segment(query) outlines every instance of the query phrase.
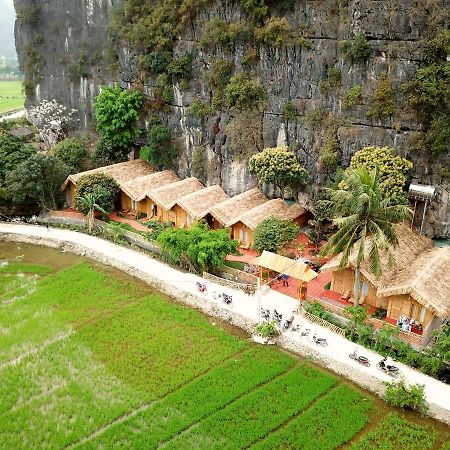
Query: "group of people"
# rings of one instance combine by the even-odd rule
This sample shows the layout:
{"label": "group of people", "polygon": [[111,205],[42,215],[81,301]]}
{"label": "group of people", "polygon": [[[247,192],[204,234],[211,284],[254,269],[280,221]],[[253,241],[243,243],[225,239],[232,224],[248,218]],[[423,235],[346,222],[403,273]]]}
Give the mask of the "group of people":
{"label": "group of people", "polygon": [[397,326],[398,326],[404,331],[422,331],[422,327],[421,323],[417,322],[413,319],[403,315],[401,315],[397,322]]}

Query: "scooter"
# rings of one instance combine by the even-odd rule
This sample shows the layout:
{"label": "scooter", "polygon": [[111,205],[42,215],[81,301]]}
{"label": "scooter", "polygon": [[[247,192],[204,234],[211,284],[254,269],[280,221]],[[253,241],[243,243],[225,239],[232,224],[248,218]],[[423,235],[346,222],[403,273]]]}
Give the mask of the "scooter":
{"label": "scooter", "polygon": [[274,308],[273,312],[272,319],[275,321],[279,324],[281,323],[282,319],[282,314],[278,313]]}
{"label": "scooter", "polygon": [[222,295],[221,293],[222,301],[227,305],[231,305],[232,303],[232,296],[224,293]]}
{"label": "scooter", "polygon": [[349,357],[354,360],[367,367],[371,366],[370,365],[369,359],[367,357],[360,355],[357,354],[357,349],[355,349],[353,353],[349,354]]}
{"label": "scooter", "polygon": [[289,329],[289,328],[292,324],[294,320],[294,316],[290,316],[284,323],[283,326],[283,330],[285,330]]}
{"label": "scooter", "polygon": [[303,330],[301,333],[301,337],[308,336],[310,332],[310,329],[308,328],[306,328],[304,332]]}
{"label": "scooter", "polygon": [[377,363],[377,368],[382,371],[395,378],[399,375],[399,368],[393,365],[386,366],[388,365],[385,364],[385,360],[381,360],[381,361]]}
{"label": "scooter", "polygon": [[327,340],[324,338],[320,338],[315,335],[317,334],[314,334],[312,338],[313,342],[318,345],[325,346],[329,345],[328,344]]}
{"label": "scooter", "polygon": [[207,293],[207,289],[206,285],[199,282],[196,282],[196,285],[199,292],[203,293]]}
{"label": "scooter", "polygon": [[270,319],[270,311],[269,309],[265,309],[261,307],[261,315],[264,320],[268,322]]}

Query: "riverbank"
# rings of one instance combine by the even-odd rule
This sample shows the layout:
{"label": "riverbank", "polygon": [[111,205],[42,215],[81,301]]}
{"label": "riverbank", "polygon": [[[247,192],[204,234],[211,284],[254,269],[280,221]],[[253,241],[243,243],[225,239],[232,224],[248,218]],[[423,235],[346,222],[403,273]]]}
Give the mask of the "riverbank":
{"label": "riverbank", "polygon": [[[200,294],[196,288],[196,281],[205,282],[201,277],[179,271],[151,258],[145,254],[97,238],[73,231],[28,225],[4,223],[0,225],[0,240],[22,242],[48,246],[91,258],[99,262],[114,267],[142,280],[187,305],[200,309],[205,313],[226,321],[251,333],[258,319],[258,296],[247,296],[241,292],[219,286],[211,282],[207,281],[209,295]],[[359,365],[348,357],[356,345],[324,328],[306,321],[303,317],[296,316],[295,322],[312,329],[311,336],[315,331],[318,336],[326,337],[329,343],[329,347],[317,347],[314,343],[294,332],[289,331],[283,335],[279,342],[280,347],[303,356],[310,355],[320,364],[378,395],[382,395],[384,391],[383,381],[391,381],[388,376],[376,369],[376,362],[382,357],[373,352],[359,347],[359,351],[368,357],[372,363],[368,368]],[[450,425],[450,386],[438,381],[404,365],[397,364],[408,382],[424,384],[431,416]],[[263,292],[261,303],[264,308],[276,309],[284,315],[291,315],[296,306],[296,300],[269,289]],[[233,296],[233,308],[216,301],[212,295],[212,291],[225,292]]]}

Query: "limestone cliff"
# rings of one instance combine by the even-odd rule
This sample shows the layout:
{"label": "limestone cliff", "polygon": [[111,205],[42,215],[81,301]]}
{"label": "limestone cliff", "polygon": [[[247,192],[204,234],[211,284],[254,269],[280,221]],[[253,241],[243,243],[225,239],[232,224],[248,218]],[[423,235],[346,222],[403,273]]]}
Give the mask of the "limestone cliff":
{"label": "limestone cliff", "polygon": [[[448,21],[449,0],[295,0],[285,16],[292,30],[301,30],[301,39],[288,45],[274,45],[244,41],[227,45],[199,45],[207,25],[213,18],[227,24],[245,22],[248,18],[237,0],[201,2],[173,43],[173,55],[193,55],[193,74],[188,84],[172,79],[169,105],[159,112],[173,131],[179,150],[179,175],[195,174],[208,184],[219,183],[231,195],[256,185],[246,168],[247,151],[241,151],[242,139],[253,142],[255,148],[287,144],[297,149],[299,157],[311,175],[311,183],[306,192],[313,193],[316,186],[328,180],[334,171],[334,164],[326,164],[325,154],[329,146],[340,164],[347,165],[354,151],[369,145],[395,147],[399,154],[413,160],[415,166],[414,181],[438,186],[438,195],[427,214],[427,234],[436,236],[450,237],[449,155],[431,156],[411,151],[410,138],[423,128],[414,111],[407,106],[400,86],[413,77],[421,62],[422,41],[435,33],[436,27]],[[118,81],[126,88],[139,88],[147,95],[149,104],[154,104],[157,77],[142,72],[138,57],[141,53],[121,39],[116,49],[119,61],[112,65],[111,44],[107,28],[114,8],[123,6],[124,0],[14,0],[18,18],[16,25],[16,44],[22,66],[29,81],[27,92],[27,105],[52,98],[79,111],[80,129],[92,126],[93,100],[102,85]],[[192,114],[189,108],[195,101],[210,104],[214,91],[207,79],[216,60],[230,61],[233,73],[247,71],[264,86],[267,96],[262,113],[250,115],[222,108],[201,116]],[[366,62],[353,63],[343,55],[341,41],[360,33],[364,34],[373,52]],[[394,110],[380,117],[367,114],[373,104],[373,98],[384,75],[393,91]],[[355,85],[361,88],[357,100],[346,106],[343,99]],[[155,113],[148,108],[147,117]]]}

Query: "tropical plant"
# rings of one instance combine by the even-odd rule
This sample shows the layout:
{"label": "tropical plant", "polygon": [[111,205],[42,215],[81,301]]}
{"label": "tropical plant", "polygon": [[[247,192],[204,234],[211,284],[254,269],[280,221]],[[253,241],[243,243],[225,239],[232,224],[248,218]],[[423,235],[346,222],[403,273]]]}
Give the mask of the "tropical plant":
{"label": "tropical plant", "polygon": [[261,252],[265,250],[272,252],[277,252],[288,242],[294,240],[297,236],[298,232],[298,228],[292,221],[283,219],[276,217],[269,217],[256,226],[253,235],[253,248],[258,251]]}
{"label": "tropical plant", "polygon": [[95,212],[99,211],[105,214],[107,213],[100,204],[104,198],[108,196],[108,192],[102,188],[100,188],[94,192],[88,193],[77,197],[77,201],[80,208],[84,211],[87,219],[87,223],[89,232],[93,231],[94,225]]}
{"label": "tropical plant", "polygon": [[286,187],[290,187],[294,189],[298,189],[308,176],[307,172],[305,168],[301,166],[295,154],[286,147],[278,147],[274,148],[266,148],[261,152],[252,156],[249,161],[249,167],[250,173],[256,175],[260,182],[273,184],[280,189],[283,199]]}
{"label": "tropical plant", "polygon": [[361,265],[367,256],[370,269],[378,279],[382,274],[382,252],[388,254],[390,265],[394,263],[391,250],[398,245],[398,239],[393,225],[411,217],[411,210],[406,206],[401,204],[393,205],[389,198],[383,198],[378,167],[369,172],[365,168],[350,169],[345,180],[348,186],[348,190],[340,189],[327,189],[330,200],[327,201],[336,216],[333,222],[340,228],[330,239],[323,249],[322,254],[326,255],[330,254],[334,256],[342,253],[339,267],[344,270],[349,264],[350,255],[353,249],[357,249],[355,263],[354,301],[355,306],[359,306]]}
{"label": "tropical plant", "polygon": [[[86,215],[88,212],[85,202],[79,202],[79,198],[84,197],[88,194],[95,194],[96,201],[102,209],[108,212],[112,211],[114,208],[114,201],[119,191],[119,187],[114,179],[108,175],[101,173],[94,173],[94,174],[82,176],[78,181],[76,190],[75,205],[77,210]],[[100,192],[101,195],[96,195]]]}
{"label": "tropical plant", "polygon": [[256,326],[255,329],[256,333],[263,337],[264,338],[269,338],[277,336],[279,334],[279,330],[278,329],[275,321],[270,321],[272,322],[265,322]]}

